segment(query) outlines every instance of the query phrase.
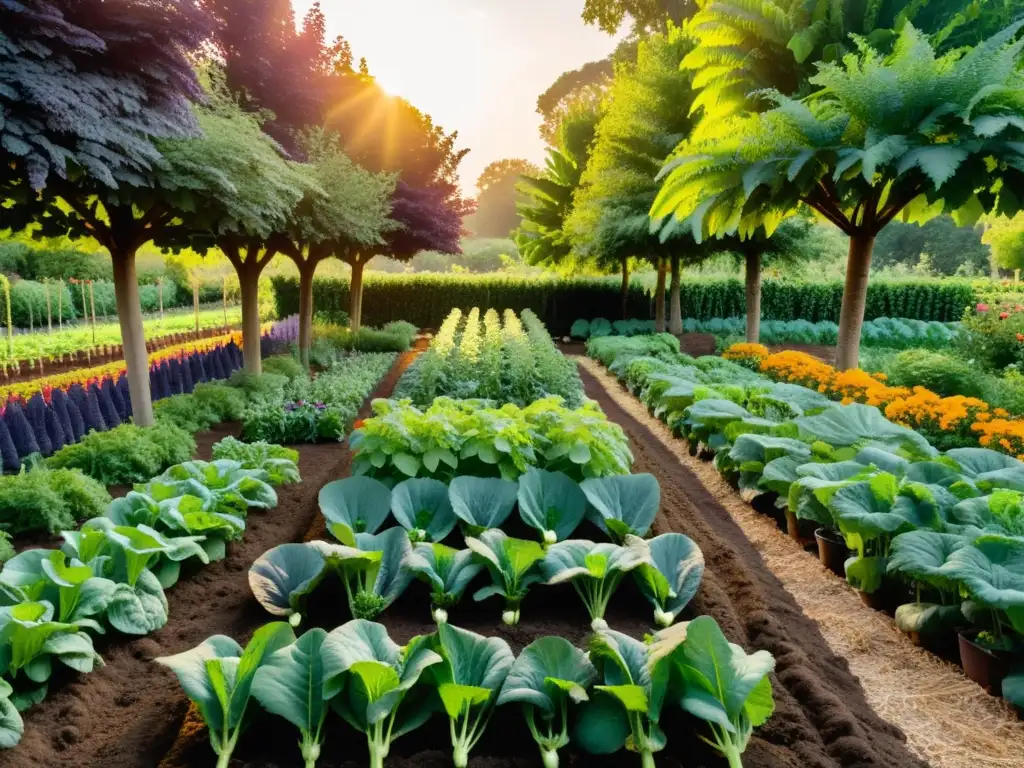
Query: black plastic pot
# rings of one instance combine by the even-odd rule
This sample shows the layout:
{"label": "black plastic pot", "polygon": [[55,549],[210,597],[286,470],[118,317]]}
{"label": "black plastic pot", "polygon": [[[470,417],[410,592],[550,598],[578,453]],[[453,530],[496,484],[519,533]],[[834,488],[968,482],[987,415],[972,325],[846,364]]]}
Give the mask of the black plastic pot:
{"label": "black plastic pot", "polygon": [[972,637],[959,632],[959,644],[961,663],[966,675],[981,686],[990,695],[1001,696],[1002,682],[1009,672],[1009,663],[1005,655],[990,650],[976,643]]}
{"label": "black plastic pot", "polygon": [[845,562],[849,555],[849,551],[841,534],[833,529],[822,527],[815,530],[814,534],[818,548],[819,558],[822,564],[838,576],[845,578]]}

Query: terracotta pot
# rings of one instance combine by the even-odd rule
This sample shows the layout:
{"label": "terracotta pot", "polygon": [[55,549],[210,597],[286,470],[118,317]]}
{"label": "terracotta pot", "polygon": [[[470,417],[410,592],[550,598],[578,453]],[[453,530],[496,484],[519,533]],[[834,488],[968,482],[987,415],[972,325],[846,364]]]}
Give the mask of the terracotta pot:
{"label": "terracotta pot", "polygon": [[975,643],[973,639],[963,633],[959,633],[959,646],[961,662],[965,673],[969,678],[977,683],[990,695],[1001,696],[1002,682],[1009,672],[1009,663],[1005,655],[989,650]]}
{"label": "terracotta pot", "polygon": [[785,513],[786,527],[788,535],[804,547],[815,544],[815,533],[817,526],[813,521],[805,520],[801,520],[787,507]]}
{"label": "terracotta pot", "polygon": [[818,547],[819,559],[824,566],[841,578],[845,578],[845,562],[849,555],[849,551],[841,534],[829,528],[822,527],[815,530],[814,534]]}

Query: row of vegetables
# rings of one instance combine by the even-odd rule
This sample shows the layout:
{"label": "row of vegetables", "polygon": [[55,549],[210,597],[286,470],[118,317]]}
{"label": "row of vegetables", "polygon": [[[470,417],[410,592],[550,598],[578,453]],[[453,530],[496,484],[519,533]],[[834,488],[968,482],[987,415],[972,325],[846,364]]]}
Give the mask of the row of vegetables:
{"label": "row of vegetables", "polygon": [[582,388],[575,366],[559,352],[542,322],[530,309],[523,310],[520,316],[508,308],[500,315],[494,308],[482,313],[475,307],[465,313],[457,308],[452,310],[439,329],[429,348],[410,368],[396,389],[395,397],[411,399],[417,405],[428,405],[438,397],[485,399],[524,406],[546,396],[560,396],[570,408],[579,406],[583,399]]}
{"label": "row of vegetables", "polygon": [[751,496],[767,493],[789,517],[821,527],[819,537],[836,530],[849,550],[844,569],[847,580],[865,595],[885,594],[902,603],[895,612],[898,626],[925,644],[941,644],[957,631],[966,671],[985,686],[1019,706],[1024,705],[1024,461],[986,448],[959,448],[940,453],[918,432],[889,420],[876,407],[858,403],[840,404],[820,390],[773,380],[736,363],[714,357],[692,358],[679,353],[677,340],[665,335],[641,338],[591,340],[587,349],[677,434],[689,440],[691,452],[710,451],[720,472]]}
{"label": "row of vegetables", "polygon": [[24,727],[19,712],[44,698],[56,661],[78,672],[89,672],[103,663],[93,646],[93,638],[112,630],[129,635],[145,635],[167,624],[168,606],[164,591],[178,581],[183,569],[224,558],[228,542],[242,538],[249,508],[270,509],[278,504],[274,485],[299,482],[296,452],[269,444],[245,444],[228,437],[214,446],[214,462],[190,461],[175,466],[111,503],[103,516],[86,521],[79,529],[64,531],[62,549],[27,549],[4,564],[0,577],[0,746],[13,747],[20,739]]}

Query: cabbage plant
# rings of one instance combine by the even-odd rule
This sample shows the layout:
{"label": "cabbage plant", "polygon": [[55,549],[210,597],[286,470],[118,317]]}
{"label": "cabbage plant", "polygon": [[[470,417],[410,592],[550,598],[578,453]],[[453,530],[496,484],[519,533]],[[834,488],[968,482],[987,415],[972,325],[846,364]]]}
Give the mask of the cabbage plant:
{"label": "cabbage plant", "polygon": [[272,622],[258,629],[244,650],[233,638],[222,635],[214,635],[189,651],[155,659],[156,662],[168,667],[175,673],[185,693],[196,706],[208,728],[212,749],[218,755],[217,768],[227,768],[241,732],[247,724],[246,713],[255,676],[266,657],[295,641],[295,635],[287,622]]}
{"label": "cabbage plant", "polygon": [[418,684],[425,670],[442,662],[442,657],[431,648],[427,638],[415,637],[403,648],[392,641],[383,625],[357,618],[330,632],[321,645],[323,672],[323,696],[331,702],[331,707],[353,727],[367,736],[371,768],[382,768],[393,741],[423,724],[433,712],[426,687]]}
{"label": "cabbage plant", "polygon": [[498,595],[504,598],[503,622],[510,626],[518,624],[520,616],[520,603],[525,597],[531,585],[544,579],[537,565],[545,557],[545,551],[538,542],[511,538],[499,530],[487,530],[478,538],[466,537],[466,545],[487,569],[492,578],[492,584],[477,591],[474,595],[474,601],[481,601]]}
{"label": "cabbage plant", "polygon": [[391,490],[381,482],[365,476],[356,476],[329,482],[321,488],[318,498],[320,508],[333,535],[343,541],[346,536],[337,529],[342,525],[352,533],[376,533],[385,522],[390,512],[391,504]]}
{"label": "cabbage plant", "polygon": [[443,482],[428,478],[411,478],[396,485],[391,493],[392,512],[399,524],[409,532],[410,540],[414,543],[426,541],[439,542],[446,538],[454,528],[458,521],[452,508],[448,488]]}
{"label": "cabbage plant", "polygon": [[558,751],[569,744],[569,703],[579,704],[589,699],[588,690],[597,679],[597,672],[587,655],[562,637],[542,637],[524,648],[509,672],[497,701],[498,706],[515,703],[521,704],[528,727],[541,752],[544,768],[558,768]]}
{"label": "cabbage plant", "polygon": [[660,506],[660,488],[654,475],[645,474],[621,475],[585,480],[580,486],[590,504],[587,513],[589,519],[614,540],[620,542],[629,534],[644,536],[652,527]]}
{"label": "cabbage plant", "polygon": [[443,663],[431,668],[429,675],[437,688],[439,697],[450,722],[450,730],[453,749],[453,761],[456,768],[466,768],[470,753],[485,731],[501,689],[514,662],[514,656],[507,642],[498,637],[487,637],[447,624],[439,624],[437,634],[431,640],[433,647],[443,659]]}
{"label": "cabbage plant", "polygon": [[432,616],[439,625],[448,621],[448,610],[456,605],[461,599],[470,582],[483,570],[483,565],[477,562],[472,551],[468,549],[459,551],[438,543],[428,544],[422,543],[415,546],[405,562],[406,569],[431,587]]}
{"label": "cabbage plant", "polygon": [[277,494],[269,482],[269,474],[261,470],[243,468],[241,462],[224,459],[219,459],[211,462],[191,461],[172,466],[161,475],[153,479],[143,490],[153,496],[183,495],[199,484],[208,490],[213,499],[213,508],[208,510],[244,515],[249,507],[268,509],[277,505]]}
{"label": "cabbage plant", "polygon": [[631,549],[641,550],[645,555],[633,573],[641,591],[654,608],[655,624],[660,627],[670,626],[697,592],[704,572],[705,562],[700,548],[684,534],[670,532],[647,541],[634,537],[627,537],[627,543]]}
{"label": "cabbage plant", "polygon": [[685,641],[677,647],[672,639],[668,644],[674,647],[670,656],[678,666],[685,682],[680,703],[684,710],[708,723],[713,737],[708,742],[726,758],[730,768],[742,768],[742,756],[754,729],[767,721],[775,709],[769,674],[774,668],[775,660],[768,651],[760,650],[748,655],[740,646],[728,642],[715,620],[708,616],[700,616],[686,625],[666,631],[666,635],[685,634]]}
{"label": "cabbage plant", "polygon": [[518,487],[514,482],[497,478],[490,478],[463,476],[453,479],[449,487],[449,495],[454,513],[464,524],[468,535],[478,535],[489,529],[499,528],[508,518],[517,500]]}
{"label": "cabbage plant", "polygon": [[582,521],[586,513],[587,499],[577,483],[564,473],[531,468],[519,478],[518,501],[520,516],[526,524],[540,532],[543,541],[547,546],[570,538]]}
{"label": "cabbage plant", "polygon": [[539,566],[542,575],[548,585],[571,583],[586,607],[594,630],[607,629],[607,623],[604,617],[610,599],[626,574],[649,562],[647,549],[641,540],[636,539],[639,544],[624,546],[607,543],[598,544],[584,540],[572,540],[556,543],[549,547],[546,555]]}
{"label": "cabbage plant", "polygon": [[324,692],[324,667],[321,650],[328,633],[320,628],[311,628],[296,641],[269,654],[257,670],[252,685],[251,695],[269,712],[286,719],[300,730],[300,752],[306,768],[313,768],[320,754],[323,727],[329,707]]}

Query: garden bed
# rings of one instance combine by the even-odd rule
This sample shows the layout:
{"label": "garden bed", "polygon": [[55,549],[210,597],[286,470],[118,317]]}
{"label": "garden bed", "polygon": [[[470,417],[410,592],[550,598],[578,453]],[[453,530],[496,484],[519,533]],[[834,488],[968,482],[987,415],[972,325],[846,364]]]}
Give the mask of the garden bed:
{"label": "garden bed", "polygon": [[[301,540],[318,510],[317,495],[323,484],[347,474],[350,456],[346,445],[331,443],[297,446],[302,483],[278,488],[279,505],[271,510],[250,513],[244,539],[229,546],[228,557],[184,578],[168,592],[170,622],[154,634],[133,640],[118,636],[109,643],[97,642],[97,648],[107,665],[87,676],[73,677],[63,685],[56,680],[47,699],[24,713],[25,735],[16,749],[0,753],[0,767],[59,766],[66,768],[122,767],[127,768],[156,765],[174,741],[188,706],[174,675],[151,661],[155,657],[187,650],[215,632],[246,638],[268,618],[251,596],[247,569],[260,554],[280,543]],[[402,371],[417,354],[413,352],[402,354],[360,411],[360,418],[369,414],[369,401],[389,395]],[[196,436],[199,458],[208,458],[213,443],[237,431],[237,425],[225,424]]]}

